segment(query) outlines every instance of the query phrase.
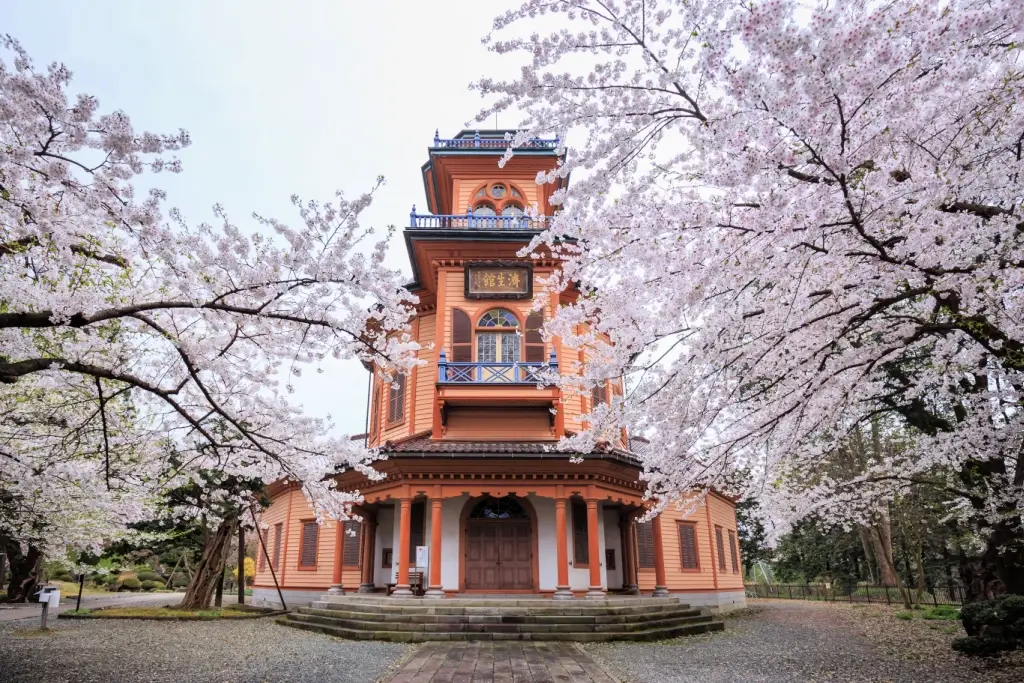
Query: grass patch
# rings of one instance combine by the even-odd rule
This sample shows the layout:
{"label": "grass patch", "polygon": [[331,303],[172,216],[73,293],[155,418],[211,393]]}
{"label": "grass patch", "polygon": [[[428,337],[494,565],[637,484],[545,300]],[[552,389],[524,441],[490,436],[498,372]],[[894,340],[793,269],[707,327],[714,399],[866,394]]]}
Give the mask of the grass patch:
{"label": "grass patch", "polygon": [[[78,594],[79,588],[79,584],[75,582],[59,582],[59,590],[61,591],[62,601],[75,598]],[[111,592],[104,589],[91,586],[87,583],[83,588],[82,595],[109,595]]]}
{"label": "grass patch", "polygon": [[180,609],[176,606],[152,607],[112,607],[63,612],[60,616],[70,618],[169,620],[199,620],[252,618],[279,613],[274,611],[252,606],[232,604],[219,608],[212,608],[197,610]]}
{"label": "grass patch", "polygon": [[915,616],[913,612],[907,611],[901,611],[894,614],[895,618],[907,621],[913,620]]}
{"label": "grass patch", "polygon": [[953,621],[960,619],[960,612],[958,608],[951,606],[939,606],[926,609],[921,618],[928,620]]}

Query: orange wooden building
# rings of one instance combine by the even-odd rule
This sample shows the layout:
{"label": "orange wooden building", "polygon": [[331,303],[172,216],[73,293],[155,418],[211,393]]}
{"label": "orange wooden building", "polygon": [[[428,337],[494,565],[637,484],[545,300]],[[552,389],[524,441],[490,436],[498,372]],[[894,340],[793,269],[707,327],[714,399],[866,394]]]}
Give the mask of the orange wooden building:
{"label": "orange wooden building", "polygon": [[[427,363],[391,384],[372,369],[368,443],[389,456],[374,466],[386,476],[372,482],[353,471],[338,476],[338,486],[362,493],[361,520],[318,525],[300,491],[280,481],[271,487],[272,506],[262,516],[266,549],[257,562],[254,602],[279,603],[274,577],[289,603],[302,604],[326,592],[376,592],[441,598],[455,594],[538,594],[564,599],[622,594],[685,594],[690,605],[728,610],[745,604],[734,503],[714,493],[688,517],[671,507],[649,523],[637,520],[646,511],[637,456],[647,442],[626,437],[575,462],[553,446],[565,433],[581,427],[581,416],[621,388],[613,383],[584,395],[569,395],[552,386],[537,387],[536,374],[545,369],[577,373],[587,355],[541,339],[540,326],[573,292],[548,302],[543,312],[532,311],[534,292],[558,262],[517,256],[553,212],[549,199],[556,186],[536,184],[535,177],[557,163],[556,140],[533,140],[500,169],[497,160],[506,150],[505,131],[464,131],[451,140],[435,137],[422,170],[429,214],[412,213],[404,236],[415,279],[408,287],[420,299],[412,329]],[[539,217],[531,217],[529,207],[537,206]]]}

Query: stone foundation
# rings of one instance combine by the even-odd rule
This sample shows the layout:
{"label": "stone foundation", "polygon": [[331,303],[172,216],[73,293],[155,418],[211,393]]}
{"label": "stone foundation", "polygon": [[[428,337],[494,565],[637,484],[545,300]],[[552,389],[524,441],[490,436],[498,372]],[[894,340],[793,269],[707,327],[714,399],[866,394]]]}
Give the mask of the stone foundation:
{"label": "stone foundation", "polygon": [[693,607],[707,608],[711,613],[725,613],[746,607],[746,598],[744,589],[735,591],[703,592],[691,592],[675,594]]}
{"label": "stone foundation", "polygon": [[[281,591],[289,609],[293,609],[302,606],[306,606],[323,595],[324,590],[308,590],[283,588]],[[280,598],[276,588],[254,587],[250,605],[262,607],[270,607],[281,610]]]}

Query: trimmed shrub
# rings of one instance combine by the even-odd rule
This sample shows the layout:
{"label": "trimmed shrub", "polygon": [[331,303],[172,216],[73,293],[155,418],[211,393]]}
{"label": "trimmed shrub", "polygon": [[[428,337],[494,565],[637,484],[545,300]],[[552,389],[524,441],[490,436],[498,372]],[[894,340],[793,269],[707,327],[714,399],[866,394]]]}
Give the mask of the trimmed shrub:
{"label": "trimmed shrub", "polygon": [[142,585],[140,581],[136,578],[132,577],[126,577],[121,583],[121,590],[136,591],[140,589]]}
{"label": "trimmed shrub", "polygon": [[953,643],[953,649],[964,654],[975,656],[993,656],[1002,652],[1014,650],[1024,646],[1024,595],[1005,595],[996,598],[965,605],[961,610],[961,618],[967,637],[957,639]]}
{"label": "trimmed shrub", "polygon": [[141,589],[144,591],[152,591],[163,587],[163,583],[159,581],[153,580],[145,580],[141,582]]}
{"label": "trimmed shrub", "polygon": [[141,571],[136,574],[136,578],[143,582],[150,581],[161,581],[161,576],[155,572],[149,571]]}
{"label": "trimmed shrub", "polygon": [[183,575],[176,575],[172,581],[171,586],[176,588],[185,587],[188,585],[189,580],[187,576]]}

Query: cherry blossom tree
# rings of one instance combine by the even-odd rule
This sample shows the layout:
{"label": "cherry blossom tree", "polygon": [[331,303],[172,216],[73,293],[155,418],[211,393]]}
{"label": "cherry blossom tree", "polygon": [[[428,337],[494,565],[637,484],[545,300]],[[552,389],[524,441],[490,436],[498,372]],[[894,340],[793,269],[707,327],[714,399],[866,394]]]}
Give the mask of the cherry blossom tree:
{"label": "cherry blossom tree", "polygon": [[[17,41],[3,37],[4,61],[0,61],[0,506],[0,537],[18,553],[62,553],[66,547],[94,548],[148,513],[162,492],[212,470],[234,478],[270,481],[285,478],[298,481],[319,515],[344,516],[354,496],[335,491],[325,477],[347,467],[368,472],[372,455],[357,442],[334,434],[331,421],[307,416],[290,395],[292,378],[330,358],[358,358],[400,373],[415,363],[408,328],[411,298],[401,286],[400,274],[383,267],[386,239],[358,225],[358,216],[370,202],[373,192],[351,199],[339,193],[328,203],[293,201],[299,217],[296,225],[254,215],[251,226],[240,227],[216,206],[217,224],[190,225],[178,211],[164,211],[164,194],[158,189],[137,193],[136,185],[182,169],[175,154],[190,142],[187,132],[164,135],[136,131],[124,112],[102,113],[94,96],[67,94],[71,72],[59,63],[38,70]],[[16,571],[11,585],[31,585],[32,578]]]}
{"label": "cherry blossom tree", "polygon": [[[653,439],[643,458],[650,492],[661,501],[724,484],[731,471],[754,471],[749,487],[779,524],[811,515],[833,521],[864,522],[903,488],[924,482],[948,495],[949,511],[978,533],[975,593],[1024,592],[1024,456],[1020,405],[1024,379],[1024,327],[1021,316],[1023,260],[1024,4],[1016,0],[570,0],[530,0],[498,18],[486,44],[499,54],[523,55],[520,74],[512,80],[484,79],[473,85],[490,103],[477,120],[508,110],[523,113],[520,138],[555,133],[573,142],[563,163],[537,179],[545,183],[574,174],[570,188],[557,194],[565,210],[533,247],[550,249],[565,259],[565,268],[548,285],[557,292],[574,282],[583,294],[546,327],[566,344],[595,349],[583,376],[561,378],[565,390],[584,390],[601,378],[626,376],[628,392],[594,411],[588,426],[562,445],[584,453],[620,423]],[[895,420],[914,431],[911,443],[847,477],[807,475],[872,418]]]}

